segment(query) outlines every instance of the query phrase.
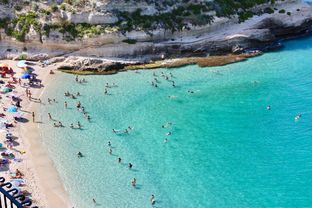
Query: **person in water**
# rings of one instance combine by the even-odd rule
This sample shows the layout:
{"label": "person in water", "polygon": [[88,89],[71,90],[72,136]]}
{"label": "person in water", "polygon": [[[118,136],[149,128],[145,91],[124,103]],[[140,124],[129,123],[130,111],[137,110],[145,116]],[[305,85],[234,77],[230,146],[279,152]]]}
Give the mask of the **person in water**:
{"label": "person in water", "polygon": [[269,104],[267,107],[267,110],[271,110],[271,106]]}
{"label": "person in water", "polygon": [[122,160],[119,156],[118,159],[118,163],[121,163]]}
{"label": "person in water", "polygon": [[73,130],[74,126],[72,122],[70,125],[70,129],[71,127]]}
{"label": "person in water", "polygon": [[150,198],[150,201],[153,206],[156,202],[156,200],[154,194],[152,194]]}
{"label": "person in water", "polygon": [[134,179],[131,181],[132,186],[135,187],[136,187],[136,178],[132,178]]}
{"label": "person in water", "polygon": [[132,169],[133,166],[132,163],[129,163],[128,165],[129,169]]}
{"label": "person in water", "polygon": [[112,150],[113,149],[109,148],[109,154],[112,155]]}
{"label": "person in water", "polygon": [[111,143],[112,142],[108,141],[108,146],[111,147]]}
{"label": "person in water", "polygon": [[79,121],[77,123],[78,129],[81,129],[81,125]]}
{"label": "person in water", "polygon": [[68,106],[67,102],[65,100],[64,105],[66,109]]}
{"label": "person in water", "polygon": [[84,157],[83,156],[83,154],[79,151],[77,154],[78,158]]}

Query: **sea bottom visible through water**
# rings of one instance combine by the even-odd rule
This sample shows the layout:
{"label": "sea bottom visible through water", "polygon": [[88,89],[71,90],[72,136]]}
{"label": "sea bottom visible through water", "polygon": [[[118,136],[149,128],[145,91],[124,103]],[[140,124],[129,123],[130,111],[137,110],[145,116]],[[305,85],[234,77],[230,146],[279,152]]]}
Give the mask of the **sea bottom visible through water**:
{"label": "sea bottom visible through water", "polygon": [[[308,207],[312,206],[312,49],[312,37],[286,42],[284,50],[265,54],[247,61],[221,67],[200,68],[196,66],[189,66],[173,69],[144,70],[136,72],[130,71],[107,76],[92,76],[78,77],[88,82],[81,84],[75,82],[75,76],[63,73],[46,90],[42,99],[46,104],[42,106],[41,115],[43,122],[40,128],[43,142],[57,169],[76,208],[84,208],[93,207],[93,197],[97,203],[96,207],[115,208],[127,207],[132,208],[151,207],[150,196],[154,193],[156,201],[154,207],[172,208],[241,207]],[[91,119],[89,123],[75,107],[79,100]],[[48,121],[48,112],[55,119],[61,121],[66,128],[53,128],[53,121]],[[63,96],[66,91],[82,94],[75,99]],[[130,126],[129,134],[114,134],[111,129],[124,130]],[[82,126],[81,130],[68,128],[72,122],[76,127],[78,120]],[[162,76],[162,72],[175,82],[176,87]],[[138,181],[135,188],[130,184],[133,177]],[[104,94],[105,84],[109,82],[108,95]],[[57,103],[48,104],[47,98],[56,99]],[[79,150],[85,156],[81,158],[76,157]],[[151,86],[152,81],[157,82],[158,88]],[[109,140],[113,154],[109,154]],[[128,163],[132,163],[133,167],[129,170]],[[63,107],[66,100],[68,108]],[[117,163],[120,156],[122,163]]]}

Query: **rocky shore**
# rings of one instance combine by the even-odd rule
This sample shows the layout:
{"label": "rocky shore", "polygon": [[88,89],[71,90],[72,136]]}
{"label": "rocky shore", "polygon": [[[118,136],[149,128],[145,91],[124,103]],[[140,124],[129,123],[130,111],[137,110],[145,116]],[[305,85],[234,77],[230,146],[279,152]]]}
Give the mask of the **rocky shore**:
{"label": "rocky shore", "polygon": [[[279,6],[289,12],[283,13],[263,14],[259,16],[255,16],[240,24],[236,18],[226,19],[217,19],[210,25],[192,28],[192,30],[187,32],[183,31],[172,33],[164,31],[163,35],[166,38],[140,39],[141,32],[128,34],[122,38],[136,37],[139,40],[133,44],[125,43],[119,40],[122,34],[116,34],[110,42],[107,37],[97,37],[84,40],[77,40],[66,43],[51,42],[41,43],[34,41],[30,41],[22,43],[18,43],[14,41],[2,34],[2,38],[0,42],[0,58],[5,59],[26,59],[38,61],[51,59],[50,63],[57,63],[58,68],[71,73],[88,74],[108,74],[115,73],[121,70],[147,68],[178,66],[188,64],[197,64],[201,66],[206,66],[223,65],[251,57],[261,53],[254,53],[255,50],[265,51],[281,47],[280,40],[310,33],[312,24],[312,6],[296,0],[292,0]],[[205,62],[210,64],[201,64]]]}

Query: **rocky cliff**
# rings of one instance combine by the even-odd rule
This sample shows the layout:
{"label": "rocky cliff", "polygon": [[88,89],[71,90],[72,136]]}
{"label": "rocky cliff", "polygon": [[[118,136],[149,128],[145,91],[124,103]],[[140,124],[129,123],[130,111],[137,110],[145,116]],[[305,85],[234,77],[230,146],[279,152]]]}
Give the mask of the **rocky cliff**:
{"label": "rocky cliff", "polygon": [[[27,57],[34,60],[51,58],[57,56],[69,56],[121,58],[125,59],[148,60],[178,57],[202,56],[240,52],[250,49],[262,49],[269,48],[282,38],[291,37],[309,32],[312,24],[312,7],[297,0],[271,1],[255,1],[260,3],[251,5],[242,3],[234,4],[229,8],[224,7],[225,2],[232,2],[219,0],[212,1],[196,0],[188,1],[180,0],[174,1],[134,0],[70,1],[38,1],[34,3],[20,0],[7,3],[0,4],[0,10],[4,11],[0,17],[2,21],[0,33],[0,58],[6,58]],[[22,8],[17,7],[23,4]]]}

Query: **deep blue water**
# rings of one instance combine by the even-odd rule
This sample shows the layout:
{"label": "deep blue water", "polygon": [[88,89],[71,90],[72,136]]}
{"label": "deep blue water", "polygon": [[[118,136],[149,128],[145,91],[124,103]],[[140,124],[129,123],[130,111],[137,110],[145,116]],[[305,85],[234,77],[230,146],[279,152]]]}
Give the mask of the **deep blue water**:
{"label": "deep blue water", "polygon": [[[312,37],[287,42],[285,48],[278,52],[267,53],[259,57],[243,62],[221,67],[200,68],[196,66],[190,66],[174,69],[164,69],[140,71],[140,73],[126,72],[108,76],[91,76],[83,77],[89,82],[85,84],[75,83],[73,75],[62,74],[46,91],[44,98],[56,98],[58,103],[42,107],[42,116],[44,123],[42,128],[43,140],[76,207],[81,208],[91,207],[93,197],[100,204],[96,207],[115,208],[127,207],[132,208],[150,207],[149,197],[153,193],[156,197],[156,207],[171,208],[238,207],[312,207],[312,59]],[[76,110],[75,106],[78,99],[92,118],[90,123]],[[47,117],[48,112],[68,127],[65,128],[53,128]],[[115,135],[111,129],[126,129],[129,125],[134,128],[129,135]],[[173,88],[170,83],[160,76],[162,72],[166,74],[172,73],[177,87]],[[75,100],[63,97],[66,90],[73,92],[79,92],[83,95]],[[152,87],[150,83],[153,79],[153,71],[157,74],[160,81],[159,88]],[[69,124],[78,121],[83,125],[83,130],[75,130],[68,128]],[[104,87],[107,82],[119,85],[108,90],[111,95],[104,95]],[[131,180],[134,176],[137,180],[137,189],[131,187]],[[108,154],[108,140],[112,143],[113,156]],[[160,127],[167,122],[173,122],[172,127],[165,129]],[[76,155],[79,150],[86,156],[78,159]],[[68,102],[70,109],[64,109],[64,100]],[[129,170],[127,166],[129,162],[133,163],[133,169]],[[122,157],[122,165],[117,162],[117,157]],[[302,114],[301,118],[296,121],[295,116]],[[172,132],[172,136],[166,136],[166,132]],[[267,110],[267,105],[271,105],[271,110]],[[188,93],[189,89],[195,93]],[[174,96],[174,100],[167,97]],[[168,142],[163,142],[166,137]]]}

